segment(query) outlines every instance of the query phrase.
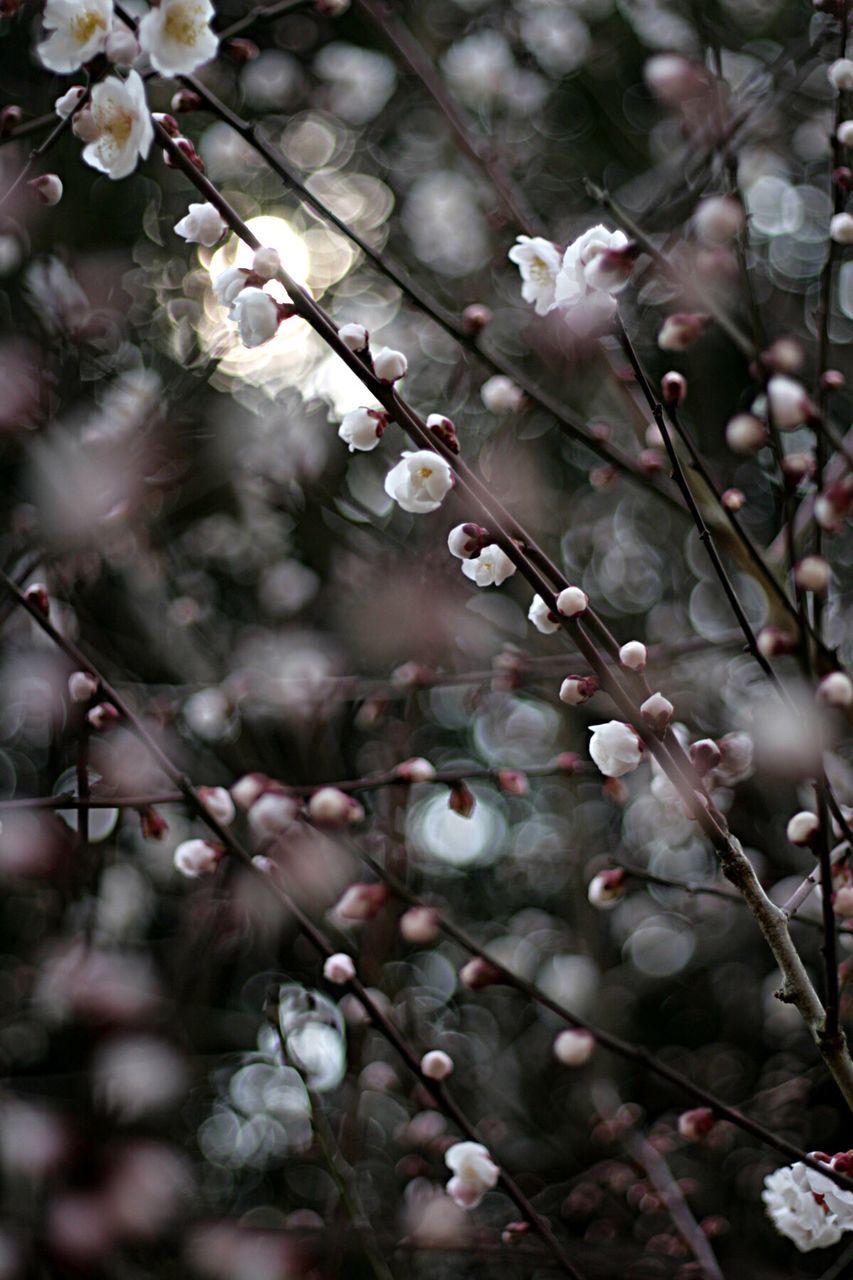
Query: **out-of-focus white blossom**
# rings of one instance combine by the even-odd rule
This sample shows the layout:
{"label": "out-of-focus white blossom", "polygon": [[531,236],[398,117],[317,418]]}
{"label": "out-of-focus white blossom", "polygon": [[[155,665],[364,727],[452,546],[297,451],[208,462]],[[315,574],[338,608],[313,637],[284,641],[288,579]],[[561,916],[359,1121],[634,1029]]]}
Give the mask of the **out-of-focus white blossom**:
{"label": "out-of-focus white blossom", "polygon": [[500,374],[492,377],[485,382],[480,389],[480,393],[483,404],[490,412],[499,413],[519,412],[524,406],[525,400],[524,392],[508,377]]}
{"label": "out-of-focus white blossom", "polygon": [[840,58],[833,62],[828,69],[827,74],[832,85],[838,90],[848,91],[853,89],[853,60],[846,58]]}
{"label": "out-of-focus white blossom", "polygon": [[445,459],[431,450],[405,451],[399,461],[386,476],[384,484],[385,492],[404,510],[411,513],[422,514],[438,510],[453,485],[453,472]]}
{"label": "out-of-focus white blossom", "polygon": [[234,801],[228,790],[222,787],[203,787],[198,788],[199,795],[207,811],[220,823],[225,826],[229,825],[233,822],[236,812]]}
{"label": "out-of-focus white blossom", "polygon": [[47,0],[42,20],[45,28],[51,33],[47,39],[38,45],[36,51],[43,65],[49,70],[62,74],[73,72],[103,51],[113,18],[113,0]]}
{"label": "out-of-focus white blossom", "polygon": [[396,84],[396,73],[392,61],[383,54],[363,47],[342,42],[335,42],[324,45],[314,61],[314,70],[325,83],[329,109],[348,123],[355,126],[364,125],[379,113],[393,94]]}
{"label": "out-of-focus white blossom", "polygon": [[248,813],[248,821],[255,834],[262,837],[274,837],[284,834],[293,824],[301,807],[299,802],[295,797],[273,791],[268,791],[261,795],[250,807]]}
{"label": "out-of-focus white blossom", "polygon": [[811,405],[806,391],[802,384],[786,375],[778,374],[770,378],[767,387],[768,401],[774,424],[778,430],[792,430],[803,424],[811,411]]}
{"label": "out-of-focus white blossom", "polygon": [[587,1030],[580,1028],[572,1028],[561,1031],[555,1039],[553,1049],[555,1057],[564,1065],[572,1067],[579,1067],[584,1065],[590,1060],[595,1048],[595,1040],[593,1035]]}
{"label": "out-of-focus white blossom", "polygon": [[620,777],[636,769],[642,761],[643,744],[636,732],[631,726],[620,721],[613,720],[605,723],[591,726],[590,754],[594,762],[604,775],[610,777]]}
{"label": "out-of-focus white blossom", "polygon": [[438,1081],[445,1079],[452,1073],[454,1064],[449,1055],[440,1050],[432,1050],[423,1055],[420,1063],[421,1071],[427,1078]]}
{"label": "out-of-focus white blossom", "polygon": [[845,672],[835,671],[823,677],[819,682],[817,688],[817,700],[827,705],[842,709],[846,709],[853,705],[853,683]]}
{"label": "out-of-focus white blossom", "polygon": [[730,196],[710,196],[701,201],[693,216],[693,225],[700,238],[711,243],[724,244],[734,239],[743,227],[745,218],[743,208],[738,200]]}
{"label": "out-of-focus white blossom", "polygon": [[522,296],[525,301],[534,305],[538,315],[545,315],[555,306],[555,287],[562,260],[560,251],[556,245],[544,238],[520,235],[508,254],[508,259],[518,266],[522,279]]}
{"label": "out-of-focus white blossom", "polygon": [[796,565],[794,571],[794,578],[796,583],[802,590],[817,593],[825,592],[829,584],[830,578],[830,567],[828,562],[823,556],[815,555],[806,555]]}
{"label": "out-of-focus white blossom", "polygon": [[276,334],[279,324],[279,310],[276,301],[262,289],[251,286],[241,289],[233,303],[230,314],[232,319],[238,324],[241,341],[248,348],[255,348],[271,340]]}
{"label": "out-of-focus white blossom", "polygon": [[370,451],[378,445],[387,425],[387,417],[383,411],[362,407],[350,411],[345,415],[338,429],[338,435],[348,446],[350,452],[358,451]]}
{"label": "out-of-focus white blossom", "polygon": [[[604,286],[599,273],[602,265],[596,261],[603,255],[621,254],[629,242],[622,230],[610,231],[600,224],[590,228],[569,245],[565,251],[555,285],[555,301],[558,306],[570,308],[582,302],[593,292],[616,293],[627,283],[628,274]],[[616,302],[609,298],[606,308],[615,311]]]}
{"label": "out-of-focus white blossom", "polygon": [[234,318],[233,306],[239,295],[246,287],[248,272],[242,268],[232,267],[218,275],[213,283],[214,294],[220,304],[229,308],[229,318]]}
{"label": "out-of-focus white blossom", "polygon": [[768,433],[766,425],[757,417],[753,414],[745,413],[739,413],[730,420],[726,427],[726,443],[733,452],[740,453],[750,453],[762,447],[768,441]]}
{"label": "out-of-focus white blossom", "polygon": [[475,558],[463,560],[461,566],[463,574],[480,587],[499,586],[516,571],[516,566],[501,548],[494,543],[483,548],[479,555]]}
{"label": "out-of-focus white blossom", "polygon": [[136,71],[130,71],[125,81],[111,75],[96,84],[91,93],[91,113],[98,132],[97,138],[83,149],[83,160],[92,167],[107,174],[111,179],[119,180],[133,172],[139,159],[147,158],[154,136],[142,79]]}
{"label": "out-of-focus white blossom", "polygon": [[441,64],[447,83],[458,98],[467,105],[474,107],[487,107],[504,95],[507,78],[515,67],[511,50],[505,38],[500,32],[486,29],[474,33],[454,42],[443,57]]}
{"label": "out-of-focus white blossom", "polygon": [[625,873],[619,868],[613,868],[599,873],[591,880],[588,886],[587,894],[590,904],[600,910],[609,910],[616,906],[625,895]]}
{"label": "out-of-focus white blossom", "polygon": [[337,953],[324,960],[323,974],[326,980],[336,985],[344,985],[353,979],[356,974],[355,964],[350,956],[345,953]]}
{"label": "out-of-focus white blossom", "polygon": [[307,806],[308,817],[314,822],[323,825],[336,827],[349,824],[359,812],[364,813],[357,801],[336,787],[329,786],[321,788],[310,797]]}
{"label": "out-of-focus white blossom", "polygon": [[138,37],[141,48],[148,56],[154,69],[166,76],[190,75],[198,68],[215,57],[218,49],[218,38],[209,26],[216,13],[209,0],[162,0],[158,7],[150,9],[138,25]]}
{"label": "out-of-focus white blossom", "polygon": [[175,232],[189,243],[199,243],[210,248],[217,243],[227,231],[227,225],[214,205],[207,203],[190,203],[187,214],[175,225]]}
{"label": "out-of-focus white blossom", "polygon": [[[830,1179],[820,1177],[800,1161],[793,1165],[778,1169],[765,1178],[762,1198],[767,1212],[779,1232],[794,1243],[801,1253],[828,1247],[838,1242],[845,1230],[853,1229],[853,1215],[845,1205],[842,1218],[834,1212],[823,1193],[826,1183],[836,1191],[840,1191]],[[820,1191],[812,1184],[817,1181]]]}
{"label": "out-of-focus white blossom", "polygon": [[122,68],[129,68],[141,52],[139,43],[135,35],[122,21],[117,19],[114,23],[105,43],[104,52],[109,61]]}
{"label": "out-of-focus white blossom", "polygon": [[486,1192],[495,1186],[500,1174],[499,1168],[492,1159],[488,1150],[484,1145],[469,1140],[452,1145],[445,1153],[445,1163],[454,1175],[447,1185],[447,1192],[460,1207],[472,1210],[479,1204]]}
{"label": "out-of-focus white blossom", "polygon": [[830,235],[832,240],[841,245],[853,244],[853,215],[844,211],[833,216],[830,221]]}

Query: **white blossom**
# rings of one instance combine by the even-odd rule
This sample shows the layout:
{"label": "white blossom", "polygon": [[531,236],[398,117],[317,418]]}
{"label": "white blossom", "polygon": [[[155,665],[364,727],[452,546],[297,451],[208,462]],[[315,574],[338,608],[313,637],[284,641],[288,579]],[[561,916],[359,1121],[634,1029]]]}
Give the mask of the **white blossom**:
{"label": "white blossom", "polygon": [[262,289],[250,286],[242,289],[233,303],[230,314],[232,319],[237,322],[242,343],[248,348],[255,348],[272,339],[276,334],[279,323],[279,314],[278,307],[274,299]]}
{"label": "white blossom", "polygon": [[595,1040],[593,1035],[587,1030],[580,1028],[562,1030],[555,1039],[553,1049],[556,1058],[565,1066],[578,1067],[585,1065],[590,1059],[595,1049]]}
{"label": "white blossom", "polygon": [[505,37],[498,31],[485,29],[474,33],[454,42],[442,59],[442,67],[448,83],[460,100],[473,107],[487,106],[502,97],[505,91],[508,77],[515,67],[511,51]]}
{"label": "white blossom", "polygon": [[461,566],[464,575],[481,587],[499,586],[516,571],[516,566],[498,545],[492,544],[483,548],[479,555],[475,558],[463,560]]}
{"label": "white blossom", "polygon": [[486,381],[480,389],[480,393],[483,404],[490,412],[499,413],[519,412],[523,407],[525,402],[524,392],[506,375],[495,375]]}
{"label": "white blossom", "polygon": [[299,811],[299,802],[294,797],[277,792],[271,791],[262,794],[251,806],[248,812],[248,822],[254,833],[263,837],[272,837],[281,835],[291,827]]}
{"label": "white blossom", "polygon": [[323,974],[327,981],[337,985],[343,985],[355,978],[356,970],[352,959],[347,953],[336,953],[326,959],[323,968]]}
{"label": "white blossom", "polygon": [[255,275],[264,280],[275,278],[281,270],[281,259],[278,251],[273,248],[262,246],[254,253],[252,270]]}
{"label": "white blossom", "polygon": [[400,461],[386,476],[384,485],[385,491],[403,510],[418,514],[428,513],[438,509],[453,485],[453,473],[446,460],[431,450],[404,451]]}
{"label": "white blossom", "polygon": [[176,848],[173,855],[173,862],[176,869],[189,878],[195,878],[214,872],[221,856],[220,850],[208,842],[202,839],[192,839],[179,844]]}
{"label": "white blossom", "polygon": [[407,371],[407,358],[403,353],[391,348],[383,347],[376,354],[373,359],[374,372],[379,380],[385,383],[392,384],[404,377]]}
{"label": "white blossom", "polygon": [[636,769],[642,760],[642,743],[636,732],[631,726],[620,721],[613,720],[605,723],[589,726],[592,737],[590,743],[590,754],[594,762],[604,775],[610,777],[620,777]]}
{"label": "white blossom", "polygon": [[138,26],[138,37],[141,48],[148,56],[154,69],[167,76],[190,75],[199,67],[215,57],[218,49],[218,39],[209,26],[216,12],[209,0],[161,0],[160,6],[150,9]]}
{"label": "white blossom", "polygon": [[423,1055],[420,1064],[421,1071],[427,1078],[435,1080],[442,1080],[448,1077],[453,1071],[453,1061],[448,1054],[440,1050],[432,1050]]}
{"label": "white blossom", "polygon": [[832,85],[838,90],[853,90],[853,61],[847,58],[840,58],[833,62],[828,69],[827,74]]}
{"label": "white blossom", "polygon": [[339,337],[349,350],[357,353],[366,350],[369,344],[369,332],[363,325],[355,323],[349,323],[342,326],[337,333]]}
{"label": "white blossom", "polygon": [[36,51],[43,65],[49,70],[62,74],[73,72],[103,51],[113,18],[113,0],[47,0],[43,16],[44,27],[52,34],[38,46]]}
{"label": "white blossom", "polygon": [[387,417],[383,412],[362,407],[351,411],[345,415],[338,429],[338,435],[348,446],[350,451],[370,451],[377,446],[387,425]]}
{"label": "white blossom", "polygon": [[189,243],[198,243],[208,247],[215,245],[228,230],[227,225],[215,205],[207,203],[190,203],[187,214],[175,225],[175,232]]}
{"label": "white blossom", "polygon": [[818,684],[816,694],[818,701],[837,708],[846,709],[853,705],[853,683],[845,673],[840,671],[834,671],[823,677]]}
{"label": "white blossom", "polygon": [[245,269],[234,267],[228,269],[216,277],[213,286],[215,296],[220,304],[229,308],[229,316],[233,319],[233,307],[239,294],[245,289],[248,273]]}
{"label": "white blossom", "polygon": [[83,149],[83,161],[115,180],[127,177],[136,167],[138,159],[147,157],[154,136],[142,79],[136,71],[130,71],[125,81],[111,75],[94,86],[91,97],[91,111],[98,134],[97,138]]}
{"label": "white blossom", "polygon": [[[593,292],[603,292],[607,294],[618,292],[627,282],[628,275],[602,289],[602,283],[595,264],[600,256],[623,250],[628,245],[628,239],[622,230],[610,231],[600,224],[587,230],[566,249],[555,284],[555,302],[562,307],[572,307],[583,301]],[[612,302],[613,311],[616,304]]]}
{"label": "white blossom", "polygon": [[778,374],[770,378],[767,387],[767,395],[774,424],[778,430],[790,430],[799,426],[804,422],[810,411],[810,402],[805,389],[802,384],[785,375]]}
{"label": "white blossom", "polygon": [[844,1229],[836,1215],[816,1198],[807,1178],[808,1168],[801,1161],[791,1166],[780,1168],[765,1178],[762,1198],[768,1214],[779,1232],[792,1241],[801,1252],[808,1252],[816,1248],[826,1248],[838,1242]]}
{"label": "white blossom", "polygon": [[84,86],[76,85],[70,88],[62,95],[55,100],[54,105],[54,109],[56,113],[61,119],[65,119],[73,113],[86,91]]}
{"label": "white blossom", "polygon": [[535,595],[528,611],[528,619],[541,634],[551,634],[560,629],[560,622],[554,615],[550,607],[540,596]]}
{"label": "white blossom", "polygon": [[557,246],[545,238],[520,235],[508,254],[508,259],[518,266],[522,279],[522,296],[525,301],[534,305],[537,314],[545,315],[555,306],[555,284],[561,265],[561,255]]}
{"label": "white blossom", "polygon": [[731,196],[711,196],[702,200],[693,216],[693,225],[700,238],[708,242],[722,244],[733,240],[744,226],[744,211],[739,201]]}
{"label": "white blossom", "polygon": [[495,1186],[499,1177],[499,1168],[492,1159],[487,1148],[480,1143],[465,1141],[451,1146],[445,1153],[445,1163],[454,1175],[447,1187],[448,1194],[463,1208],[470,1209],[475,1208],[487,1191]]}

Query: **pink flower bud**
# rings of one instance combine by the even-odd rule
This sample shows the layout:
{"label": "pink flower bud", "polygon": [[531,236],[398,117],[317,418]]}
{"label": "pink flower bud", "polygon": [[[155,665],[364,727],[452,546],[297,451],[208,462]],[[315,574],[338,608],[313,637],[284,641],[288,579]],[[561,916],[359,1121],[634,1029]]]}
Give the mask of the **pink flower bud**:
{"label": "pink flower bud", "polygon": [[775,374],[767,383],[767,397],[774,424],[779,431],[794,430],[814,415],[815,410],[802,384],[784,374]]}
{"label": "pink flower bud", "polygon": [[815,593],[824,593],[829,585],[830,575],[830,565],[824,557],[816,555],[810,555],[804,557],[794,568],[794,578],[797,585],[803,590]]}
{"label": "pink flower bud", "polygon": [[658,735],[662,734],[670,725],[674,712],[673,704],[658,691],[642,702],[640,709],[644,723]]}
{"label": "pink flower bud", "polygon": [[562,1030],[555,1039],[553,1049],[555,1057],[564,1065],[572,1067],[579,1067],[584,1065],[590,1060],[595,1048],[595,1038],[588,1030],[580,1028]]}
{"label": "pink flower bud", "polygon": [[795,339],[789,337],[776,339],[763,354],[762,361],[765,367],[778,373],[791,374],[797,374],[803,367],[805,355],[802,345]]}
{"label": "pink flower bud", "polygon": [[714,1126],[715,1120],[712,1110],[706,1106],[688,1110],[680,1114],[678,1121],[678,1131],[681,1137],[687,1141],[696,1142],[708,1134]]}
{"label": "pink flower bud", "polygon": [[789,655],[797,651],[797,642],[794,636],[778,627],[770,625],[760,629],[757,638],[757,646],[760,653],[766,658]]}
{"label": "pink flower bud", "polygon": [[601,910],[609,910],[616,906],[625,894],[625,872],[620,868],[613,868],[598,873],[590,882],[588,888],[588,899],[591,905]]}
{"label": "pink flower bud", "polygon": [[47,588],[44,584],[38,583],[34,583],[27,587],[24,593],[24,597],[29,604],[40,612],[44,617],[49,617],[49,597]]}
{"label": "pink flower bud", "polygon": [[721,504],[725,509],[735,513],[741,510],[744,506],[746,502],[746,498],[743,492],[737,488],[729,488],[722,493],[721,498]]}
{"label": "pink flower bud", "polygon": [[276,791],[266,791],[254,802],[248,812],[249,825],[257,836],[270,838],[282,835],[293,825],[301,807],[298,798]]}
{"label": "pink flower bud", "polygon": [[252,40],[241,37],[232,37],[225,41],[221,48],[235,63],[244,64],[255,60],[259,57],[260,51],[258,45]]}
{"label": "pink flower bud", "polygon": [[689,756],[700,778],[705,776],[718,766],[721,760],[721,753],[719,748],[713,740],[706,738],[693,743],[689,749]]}
{"label": "pink flower bud", "polygon": [[593,675],[585,676],[571,675],[562,681],[559,693],[560,700],[569,705],[574,706],[581,705],[589,700],[599,689],[599,679]]}
{"label": "pink flower bud", "polygon": [[853,914],[853,885],[844,885],[835,892],[832,899],[833,910],[836,915],[845,919],[849,919]]}
{"label": "pink flower bud", "polygon": [[570,586],[560,591],[556,598],[556,603],[558,611],[561,615],[570,617],[584,612],[588,605],[589,597],[580,587]]}
{"label": "pink flower bud", "polygon": [[230,789],[233,800],[238,807],[248,811],[255,802],[269,785],[270,780],[266,775],[259,773],[252,773],[242,776]]}
{"label": "pink flower bud", "polygon": [[422,1058],[420,1064],[421,1071],[427,1078],[438,1081],[445,1079],[452,1073],[454,1065],[449,1055],[439,1050],[434,1050],[426,1053]]}
{"label": "pink flower bud", "polygon": [[452,784],[450,788],[448,803],[450,809],[461,816],[467,818],[471,816],[476,806],[476,798],[465,782],[461,781]]}
{"label": "pink flower bud", "polygon": [[842,528],[844,520],[853,506],[853,476],[848,476],[829,485],[816,497],[814,511],[816,521],[826,532],[837,533]]}
{"label": "pink flower bud", "polygon": [[475,303],[468,306],[464,309],[462,319],[465,332],[471,335],[475,335],[481,332],[492,320],[492,313],[488,307]]}
{"label": "pink flower bud", "polygon": [[323,974],[326,980],[336,985],[343,985],[351,981],[356,975],[355,965],[351,957],[345,953],[336,953],[325,960]]}
{"label": "pink flower bud", "polygon": [[401,917],[399,921],[399,927],[401,935],[409,944],[420,945],[428,943],[434,940],[440,931],[440,912],[435,908],[423,905],[416,905],[409,908]]}
{"label": "pink flower bud", "polygon": [[23,122],[23,111],[19,106],[10,104],[0,110],[0,135],[10,133]]}
{"label": "pink flower bud", "polygon": [[502,981],[502,977],[499,971],[488,960],[480,956],[475,956],[460,969],[459,977],[462,984],[472,990],[478,990]]}
{"label": "pink flower bud", "polygon": [[647,653],[646,646],[638,641],[630,641],[620,647],[619,654],[619,659],[622,665],[635,672],[642,672],[645,668],[647,660]]}
{"label": "pink flower bud", "polygon": [[668,351],[682,351],[691,346],[707,329],[712,321],[711,317],[703,313],[675,313],[666,318],[658,334],[657,343],[660,349]]}
{"label": "pink flower bud", "polygon": [[665,373],[661,381],[661,390],[664,403],[670,406],[677,406],[685,401],[687,393],[687,382],[683,375],[675,371]]}
{"label": "pink flower bud", "polygon": [[395,772],[401,780],[410,783],[421,783],[431,781],[435,776],[435,767],[427,760],[420,757],[414,757],[397,765]]}
{"label": "pink flower bud", "polygon": [[704,93],[707,88],[707,81],[702,67],[679,54],[671,53],[661,53],[654,55],[647,60],[643,68],[643,76],[651,92],[665,105],[675,107]]}
{"label": "pink flower bud", "polygon": [[752,414],[742,413],[732,418],[727,425],[725,434],[728,447],[735,453],[744,454],[751,453],[764,446],[769,438],[766,425],[759,419]]}
{"label": "pink flower bud", "polygon": [[143,839],[149,839],[158,841],[162,840],[169,829],[168,823],[153,806],[144,806],[138,810],[140,821],[140,828]]}
{"label": "pink flower bud", "polygon": [[782,459],[781,466],[789,490],[795,490],[802,481],[811,477],[814,473],[816,466],[814,455],[802,452],[795,452],[787,455]]}
{"label": "pink flower bud", "polygon": [[152,113],[153,120],[173,139],[179,139],[182,137],[180,127],[176,119],[171,115],[167,113]]}
{"label": "pink flower bud", "polygon": [[324,787],[315,792],[308,801],[307,809],[309,818],[317,824],[338,827],[346,825],[351,821],[351,813],[355,802],[344,792],[334,787]]}
{"label": "pink flower bud", "polygon": [[848,709],[853,703],[853,684],[845,672],[835,671],[822,678],[818,684],[816,694],[818,701],[826,705],[841,709]]}
{"label": "pink flower bud", "polygon": [[846,384],[846,379],[844,375],[841,371],[834,369],[824,371],[820,379],[820,385],[823,390],[832,392],[842,389]]}
{"label": "pink flower bud", "polygon": [[492,540],[488,530],[481,526],[470,522],[457,526],[451,530],[447,540],[448,549],[453,556],[460,559],[467,559],[479,554]]}
{"label": "pink flower bud", "polygon": [[235,815],[235,805],[232,797],[228,790],[222,787],[209,787],[203,786],[198,788],[198,794],[205,808],[221,825],[226,826],[233,822]]}
{"label": "pink flower bud", "polygon": [[571,752],[563,752],[558,755],[556,761],[557,767],[563,772],[570,776],[576,772],[579,766],[583,763],[582,759],[577,753]]}
{"label": "pink flower bud", "polygon": [[87,714],[87,721],[92,728],[98,731],[104,731],[112,727],[119,718],[119,712],[111,703],[103,702],[93,707]]}
{"label": "pink flower bud", "polygon": [[807,847],[811,845],[816,837],[820,827],[819,819],[815,814],[809,811],[800,811],[792,816],[787,823],[786,832],[787,838],[792,844],[802,847]]}
{"label": "pink flower bud", "polygon": [[98,691],[99,683],[96,677],[89,672],[81,671],[75,671],[69,676],[68,683],[69,694],[72,701],[76,703],[85,703],[90,701]]}
{"label": "pink flower bud", "polygon": [[523,796],[529,793],[529,781],[526,774],[522,771],[510,769],[503,769],[498,772],[498,781],[500,788],[504,793],[516,796]]}
{"label": "pink flower bud", "polygon": [[515,1221],[509,1223],[502,1229],[501,1236],[501,1242],[507,1246],[512,1246],[521,1242],[529,1233],[531,1229],[530,1223],[526,1221]]}
{"label": "pink flower bud", "polygon": [[172,112],[178,114],[183,112],[196,111],[202,106],[202,99],[195,91],[184,88],[175,93],[171,100],[170,105]]}
{"label": "pink flower bud", "polygon": [[381,883],[360,883],[351,886],[346,890],[333,909],[333,917],[345,921],[365,921],[375,917],[388,900],[390,895],[387,886]]}

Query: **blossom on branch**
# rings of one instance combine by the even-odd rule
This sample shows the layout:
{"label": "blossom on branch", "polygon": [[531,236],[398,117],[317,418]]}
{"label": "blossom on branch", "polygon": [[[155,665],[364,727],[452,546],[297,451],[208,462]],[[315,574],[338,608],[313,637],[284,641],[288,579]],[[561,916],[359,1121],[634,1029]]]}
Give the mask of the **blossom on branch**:
{"label": "blossom on branch", "polygon": [[107,174],[113,180],[123,179],[135,170],[138,160],[147,158],[154,136],[142,79],[136,71],[131,71],[125,81],[111,75],[95,86],[91,96],[91,110],[98,137],[83,149],[83,160],[92,167]]}
{"label": "blossom on branch", "polygon": [[636,769],[642,761],[643,743],[633,727],[620,721],[613,720],[605,723],[589,726],[592,737],[590,743],[590,754],[594,762],[606,777],[618,778]]}
{"label": "blossom on branch", "polygon": [[473,1209],[479,1204],[486,1192],[495,1186],[500,1175],[499,1168],[492,1159],[487,1148],[480,1143],[465,1141],[453,1145],[445,1152],[445,1163],[454,1175],[447,1184],[447,1192],[458,1205],[465,1209]]}
{"label": "blossom on branch", "polygon": [[248,348],[254,348],[263,344],[272,339],[276,334],[280,320],[279,306],[274,299],[262,289],[250,286],[242,289],[238,294],[233,304],[230,314],[231,318],[237,322],[242,343]]}
{"label": "blossom on branch", "polygon": [[138,34],[140,46],[148,56],[155,70],[167,76],[190,75],[199,67],[215,58],[218,48],[218,38],[208,25],[216,13],[210,0],[163,0],[159,6],[150,10],[139,23]]}
{"label": "blossom on branch", "polygon": [[36,51],[43,65],[49,70],[62,74],[73,72],[103,51],[111,26],[113,14],[112,0],[47,0],[43,17],[44,27],[52,33],[38,46]]}
{"label": "blossom on branch", "polygon": [[198,243],[208,247],[215,245],[228,230],[227,225],[214,205],[207,203],[190,203],[187,214],[175,225],[175,232],[189,243]]}
{"label": "blossom on branch", "polygon": [[543,238],[520,235],[508,254],[509,260],[518,266],[522,279],[522,296],[525,301],[534,305],[537,315],[546,315],[555,305],[555,287],[562,260],[558,247],[550,241]]}
{"label": "blossom on branch", "polygon": [[430,450],[404,451],[400,461],[386,476],[384,484],[385,491],[403,510],[417,514],[428,513],[438,509],[454,483],[453,473],[447,461],[438,454]]}
{"label": "blossom on branch", "polygon": [[516,566],[499,546],[492,544],[483,548],[477,557],[463,560],[461,566],[463,574],[480,587],[499,586],[516,571]]}

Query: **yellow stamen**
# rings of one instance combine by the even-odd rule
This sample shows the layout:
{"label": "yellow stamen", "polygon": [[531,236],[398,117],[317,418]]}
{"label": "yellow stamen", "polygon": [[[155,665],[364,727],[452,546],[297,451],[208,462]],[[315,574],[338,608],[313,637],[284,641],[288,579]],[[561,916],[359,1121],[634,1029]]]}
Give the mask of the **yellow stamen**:
{"label": "yellow stamen", "polygon": [[198,6],[190,4],[175,4],[170,7],[165,19],[164,29],[166,36],[177,43],[191,46],[195,44],[198,38],[202,24]]}
{"label": "yellow stamen", "polygon": [[85,10],[73,18],[70,24],[70,31],[74,40],[81,46],[88,43],[98,30],[105,29],[106,24],[103,18],[96,10]]}

